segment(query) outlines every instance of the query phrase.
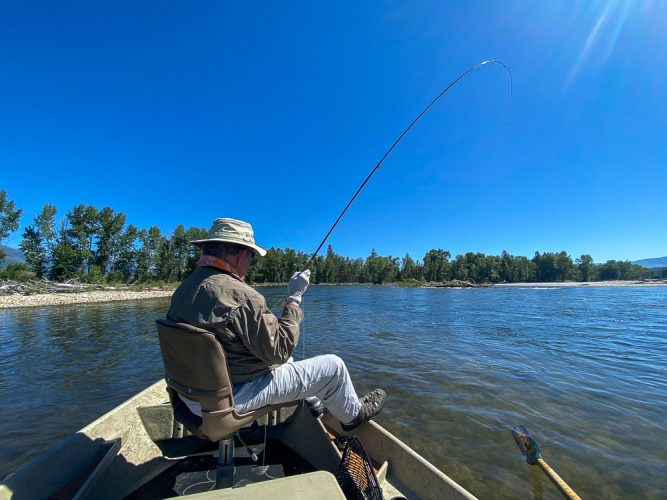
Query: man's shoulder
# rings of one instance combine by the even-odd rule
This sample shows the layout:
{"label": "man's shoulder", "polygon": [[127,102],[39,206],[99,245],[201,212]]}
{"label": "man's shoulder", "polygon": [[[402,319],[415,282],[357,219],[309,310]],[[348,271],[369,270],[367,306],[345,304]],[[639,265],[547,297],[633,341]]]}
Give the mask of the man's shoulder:
{"label": "man's shoulder", "polygon": [[255,302],[264,300],[263,296],[255,289],[246,283],[233,276],[226,273],[217,272],[212,274],[205,279],[202,284],[213,292],[230,295],[242,300],[248,300]]}

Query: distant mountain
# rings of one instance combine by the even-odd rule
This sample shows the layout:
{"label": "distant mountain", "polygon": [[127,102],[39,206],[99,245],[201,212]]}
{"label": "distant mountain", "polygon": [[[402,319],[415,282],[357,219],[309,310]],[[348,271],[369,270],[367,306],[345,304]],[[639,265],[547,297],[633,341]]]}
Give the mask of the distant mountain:
{"label": "distant mountain", "polygon": [[4,269],[7,265],[17,263],[21,263],[25,262],[25,256],[20,250],[9,247],[3,245],[2,248],[7,254],[5,258],[0,264],[0,268]]}
{"label": "distant mountain", "polygon": [[638,260],[633,262],[635,264],[648,268],[656,268],[667,267],[667,256],[663,257]]}

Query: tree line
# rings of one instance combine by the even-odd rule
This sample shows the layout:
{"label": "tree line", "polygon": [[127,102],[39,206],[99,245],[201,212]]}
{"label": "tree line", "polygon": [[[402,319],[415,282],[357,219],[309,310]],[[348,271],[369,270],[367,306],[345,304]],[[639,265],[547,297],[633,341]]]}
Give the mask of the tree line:
{"label": "tree line", "polygon": [[[188,242],[205,237],[206,228],[177,226],[170,235],[163,234],[157,226],[142,229],[127,223],[126,215],[109,207],[100,208],[80,203],[58,220],[56,207],[47,203],[24,230],[19,246],[26,259],[26,264],[11,264],[5,272],[15,276],[45,278],[56,281],[63,281],[73,278],[90,283],[172,283],[180,281],[193,271],[199,256],[198,248]],[[403,282],[408,284],[441,283],[453,280],[472,281],[476,283],[628,280],[667,276],[667,270],[651,270],[627,261],[612,260],[597,265],[588,254],[573,260],[565,251],[557,253],[535,253],[532,258],[511,255],[505,252],[498,256],[469,252],[452,258],[450,252],[442,249],[430,249],[421,260],[415,260],[408,253],[404,257],[380,256],[374,249],[365,259],[340,256],[329,246],[324,256],[318,256],[313,260],[311,281],[315,283],[382,283]],[[293,272],[304,268],[309,258],[308,254],[288,248],[284,249],[270,248],[264,257],[254,259],[246,279],[250,283],[285,283]],[[0,190],[0,242],[17,230],[22,212],[8,199],[4,191]],[[0,248],[0,263],[5,258]]]}

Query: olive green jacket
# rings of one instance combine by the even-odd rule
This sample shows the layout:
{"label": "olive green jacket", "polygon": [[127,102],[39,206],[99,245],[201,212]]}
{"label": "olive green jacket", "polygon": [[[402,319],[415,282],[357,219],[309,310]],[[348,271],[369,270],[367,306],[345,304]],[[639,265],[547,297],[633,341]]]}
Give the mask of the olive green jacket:
{"label": "olive green jacket", "polygon": [[226,352],[232,383],[236,384],[257,378],[269,371],[273,366],[284,363],[289,359],[298,341],[299,333],[299,324],[304,316],[298,304],[290,303],[283,309],[281,317],[277,318],[267,306],[264,298],[261,294],[234,275],[207,267],[198,267],[174,292],[167,318],[173,321],[182,322],[214,332]]}

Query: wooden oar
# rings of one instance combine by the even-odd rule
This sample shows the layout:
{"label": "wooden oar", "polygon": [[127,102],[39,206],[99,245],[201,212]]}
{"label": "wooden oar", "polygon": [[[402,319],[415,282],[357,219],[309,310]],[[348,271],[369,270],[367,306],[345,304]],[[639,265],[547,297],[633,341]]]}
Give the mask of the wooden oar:
{"label": "wooden oar", "polygon": [[574,500],[582,500],[546,462],[542,457],[541,450],[539,445],[527,429],[523,426],[516,426],[510,430],[514,438],[527,463],[531,465],[538,465],[557,488],[566,498]]}

